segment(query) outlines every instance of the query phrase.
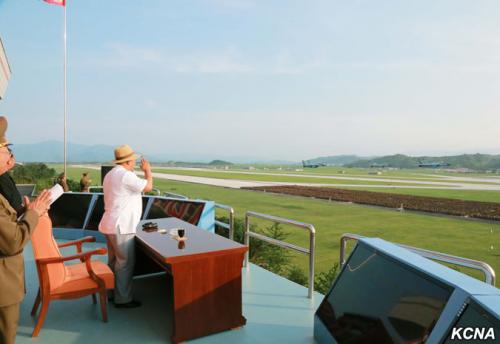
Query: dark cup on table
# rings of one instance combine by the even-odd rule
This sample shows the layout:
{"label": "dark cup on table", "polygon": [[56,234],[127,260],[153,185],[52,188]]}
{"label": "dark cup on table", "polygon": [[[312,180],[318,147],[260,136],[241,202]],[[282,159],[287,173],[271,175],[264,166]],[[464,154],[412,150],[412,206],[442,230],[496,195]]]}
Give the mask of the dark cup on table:
{"label": "dark cup on table", "polygon": [[178,234],[179,238],[183,238],[185,234],[185,229],[180,229],[182,228],[178,229]]}

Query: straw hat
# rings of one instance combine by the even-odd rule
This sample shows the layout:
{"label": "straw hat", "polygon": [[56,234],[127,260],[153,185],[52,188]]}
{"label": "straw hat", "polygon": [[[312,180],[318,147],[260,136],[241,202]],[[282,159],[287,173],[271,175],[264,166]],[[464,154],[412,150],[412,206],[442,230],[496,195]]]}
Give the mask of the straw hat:
{"label": "straw hat", "polygon": [[8,125],[7,120],[7,118],[3,116],[0,116],[0,148],[5,147],[11,145],[8,141],[5,136],[7,129]]}
{"label": "straw hat", "polygon": [[118,164],[126,162],[131,160],[135,160],[139,158],[139,156],[134,152],[130,146],[125,144],[118,147],[114,150],[115,160],[113,160],[113,163]]}

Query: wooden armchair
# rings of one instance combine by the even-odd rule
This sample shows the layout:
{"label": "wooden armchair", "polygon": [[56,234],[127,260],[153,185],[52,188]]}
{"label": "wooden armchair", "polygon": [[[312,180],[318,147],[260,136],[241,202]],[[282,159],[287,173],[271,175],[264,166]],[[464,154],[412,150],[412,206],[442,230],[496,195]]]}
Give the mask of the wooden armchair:
{"label": "wooden armchair", "polygon": [[[114,289],[114,275],[108,266],[104,262],[91,260],[92,255],[102,255],[107,253],[105,247],[82,253],[82,243],[95,241],[94,237],[87,237],[58,245],[53,237],[51,220],[47,215],[41,218],[32,236],[32,245],[38,273],[40,287],[32,309],[31,316],[35,315],[41,302],[41,310],[31,337],[38,336],[46,316],[49,304],[53,300],[73,299],[91,295],[95,305],[96,301],[95,293],[99,293],[103,321],[107,323],[107,289]],[[69,256],[62,256],[59,247],[76,246],[77,253]],[[67,265],[63,263],[72,260],[79,260],[82,262],[72,265]]]}

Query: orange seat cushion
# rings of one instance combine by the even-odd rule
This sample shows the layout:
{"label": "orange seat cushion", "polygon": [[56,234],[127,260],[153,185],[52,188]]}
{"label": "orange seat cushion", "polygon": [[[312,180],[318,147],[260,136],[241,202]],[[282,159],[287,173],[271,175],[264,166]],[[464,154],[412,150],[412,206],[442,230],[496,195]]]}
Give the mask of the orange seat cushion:
{"label": "orange seat cushion", "polygon": [[[65,266],[66,271],[65,278],[62,284],[56,288],[51,290],[51,295],[63,294],[85,290],[96,288],[97,284],[92,280],[87,271],[85,263],[79,263],[77,264]],[[104,263],[100,261],[92,261],[91,264],[93,270],[98,276],[104,280],[106,289],[114,289],[114,275],[110,268]]]}

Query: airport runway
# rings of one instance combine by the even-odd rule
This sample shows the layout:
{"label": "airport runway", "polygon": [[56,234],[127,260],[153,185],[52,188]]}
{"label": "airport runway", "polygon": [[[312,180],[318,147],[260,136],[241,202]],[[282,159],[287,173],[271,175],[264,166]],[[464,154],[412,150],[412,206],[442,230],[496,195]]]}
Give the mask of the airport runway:
{"label": "airport runway", "polygon": [[[476,184],[463,182],[464,179],[457,177],[452,177],[445,182],[439,182],[404,179],[353,177],[321,176],[297,174],[264,173],[267,175],[282,176],[295,176],[315,178],[325,178],[342,180],[365,181],[374,181],[384,183],[403,183],[422,184],[413,186],[403,185],[387,185],[355,184],[348,184],[302,183],[280,182],[271,182],[244,180],[225,179],[193,176],[182,175],[167,173],[153,172],[154,178],[210,185],[231,188],[266,186],[292,185],[311,186],[344,187],[368,188],[403,188],[426,189],[469,190],[489,190],[500,191],[500,181],[496,184]],[[100,166],[90,165],[72,165],[76,167],[96,170],[100,170]],[[187,168],[181,170],[186,170],[207,171],[214,172],[214,170],[206,169],[201,169]],[[224,171],[219,172],[226,172],[248,174],[252,174],[251,172],[237,171]],[[481,182],[481,178],[475,179],[468,176],[467,181],[476,182]],[[462,182],[453,182],[453,178],[456,178]],[[489,183],[493,183],[491,179],[487,179]],[[140,176],[143,172],[137,172]]]}

